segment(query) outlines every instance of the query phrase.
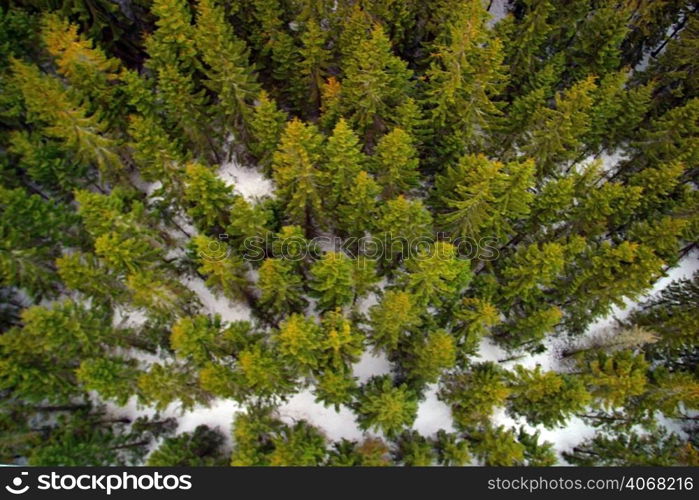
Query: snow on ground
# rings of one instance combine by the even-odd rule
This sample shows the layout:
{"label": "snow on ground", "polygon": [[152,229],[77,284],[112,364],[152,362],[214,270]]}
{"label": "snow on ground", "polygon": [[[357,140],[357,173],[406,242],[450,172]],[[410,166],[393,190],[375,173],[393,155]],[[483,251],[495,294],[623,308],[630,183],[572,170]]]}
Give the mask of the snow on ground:
{"label": "snow on ground", "polygon": [[431,436],[441,429],[450,432],[454,431],[453,423],[449,406],[442,402],[437,398],[438,384],[430,384],[425,391],[425,400],[420,403],[416,420],[413,425],[414,429],[424,436]]}
{"label": "snow on ground", "polygon": [[367,349],[363,354],[359,361],[353,366],[353,375],[358,378],[360,383],[363,383],[373,376],[389,374],[391,373],[391,365],[384,352],[375,353]]}
{"label": "snow on ground", "polygon": [[250,308],[247,304],[238,301],[234,302],[221,295],[216,295],[205,285],[204,281],[199,278],[190,278],[183,279],[183,284],[197,295],[201,302],[205,311],[211,314],[219,314],[223,321],[252,321],[252,312]]}
{"label": "snow on ground", "polygon": [[488,26],[491,27],[506,16],[509,10],[508,7],[508,0],[492,0],[489,10],[492,17],[488,20]]}
{"label": "snow on ground", "polygon": [[257,168],[242,166],[233,159],[228,162],[223,164],[218,171],[218,176],[224,180],[229,185],[233,185],[235,191],[243,196],[246,200],[251,201],[258,200],[266,196],[273,196],[274,188],[272,181],[264,176]]}
{"label": "snow on ground", "polygon": [[112,319],[112,326],[116,328],[137,328],[145,324],[148,319],[147,315],[143,310],[131,309],[119,306],[120,307],[115,307]]}
{"label": "snow on ground", "polygon": [[198,425],[206,425],[211,428],[216,428],[225,436],[227,445],[230,445],[232,424],[236,413],[245,412],[244,408],[239,404],[233,400],[225,399],[216,399],[211,402],[209,406],[198,406],[191,410],[184,413],[178,420],[177,433],[193,431]]}
{"label": "snow on ground", "polygon": [[620,307],[614,306],[608,315],[599,319],[590,325],[584,336],[588,336],[599,332],[605,329],[616,326],[619,322],[627,318],[637,305],[658,294],[672,282],[684,278],[691,278],[694,273],[699,270],[699,251],[695,250],[683,258],[676,267],[670,269],[666,272],[665,276],[656,281],[653,287],[642,297],[636,300],[625,300],[625,307]]}
{"label": "snow on ground", "polygon": [[380,298],[388,284],[386,277],[383,277],[376,285],[377,291],[371,292],[357,300],[357,310],[361,313],[365,315],[369,313],[369,309],[380,302]]}
{"label": "snow on ground", "polygon": [[341,406],[339,412],[335,411],[334,407],[326,407],[316,401],[310,389],[306,389],[292,396],[289,400],[278,408],[278,413],[281,419],[288,424],[292,424],[296,421],[303,419],[323,430],[326,436],[333,441],[337,441],[343,438],[351,440],[362,440],[365,434],[357,425],[353,412],[345,406]]}

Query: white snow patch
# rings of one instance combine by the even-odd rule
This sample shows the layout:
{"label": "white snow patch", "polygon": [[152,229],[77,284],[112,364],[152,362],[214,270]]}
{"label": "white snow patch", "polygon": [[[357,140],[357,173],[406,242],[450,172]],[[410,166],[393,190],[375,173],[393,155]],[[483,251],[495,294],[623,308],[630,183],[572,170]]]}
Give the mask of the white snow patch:
{"label": "white snow patch", "polygon": [[199,298],[205,311],[211,314],[219,313],[222,320],[231,322],[236,321],[252,321],[252,312],[249,306],[242,302],[233,302],[222,295],[216,295],[205,285],[204,281],[199,278],[190,278],[183,279],[183,284],[195,293]]}
{"label": "white snow patch", "polygon": [[328,439],[337,441],[343,438],[351,440],[361,440],[366,434],[358,427],[353,413],[346,406],[341,406],[339,412],[335,411],[334,407],[326,407],[316,402],[311,390],[307,389],[292,396],[289,400],[278,408],[278,413],[281,419],[288,424],[292,424],[296,421],[303,419],[322,430]]}
{"label": "white snow patch", "polygon": [[125,307],[117,306],[114,310],[112,321],[112,326],[116,328],[137,328],[142,326],[147,322],[148,318],[147,314],[145,311],[138,309],[130,309]]}
{"label": "white snow patch", "polygon": [[251,201],[258,200],[266,196],[273,196],[274,188],[272,181],[268,179],[259,171],[254,168],[242,166],[233,159],[222,165],[218,171],[218,175],[229,185],[233,185],[235,192],[242,195],[246,200]]}
{"label": "white snow patch", "polygon": [[184,432],[190,432],[200,425],[206,425],[211,428],[216,428],[225,436],[227,445],[231,445],[231,433],[233,420],[236,413],[245,412],[244,408],[234,400],[226,399],[215,399],[207,406],[198,406],[191,410],[184,413],[179,419],[179,424],[176,431],[178,434]]}
{"label": "white snow patch", "polygon": [[363,383],[373,376],[383,375],[391,373],[391,365],[384,352],[376,353],[369,351],[365,351],[360,359],[353,367],[353,375],[359,379],[359,382]]}
{"label": "white snow patch", "polygon": [[559,463],[566,464],[561,455],[562,452],[570,450],[584,440],[594,435],[597,430],[583,421],[583,420],[577,417],[572,417],[565,427],[561,427],[549,430],[538,425],[535,429],[540,431],[540,442],[547,441],[552,443],[559,456]]}
{"label": "white snow patch", "polygon": [[491,17],[488,21],[488,27],[492,28],[495,24],[501,20],[507,15],[509,11],[508,6],[508,0],[493,0],[490,6],[489,10]]}
{"label": "white snow patch", "polygon": [[443,429],[448,432],[454,432],[453,424],[450,407],[437,398],[438,384],[430,384],[425,392],[425,400],[419,404],[417,417],[413,425],[413,429],[417,430],[422,436],[429,436],[434,434],[441,429]]}
{"label": "white snow patch", "polygon": [[375,286],[377,289],[377,291],[368,293],[368,294],[358,299],[356,305],[359,312],[365,315],[369,313],[369,309],[373,306],[378,304],[383,293],[385,289],[388,284],[386,277],[383,277]]}

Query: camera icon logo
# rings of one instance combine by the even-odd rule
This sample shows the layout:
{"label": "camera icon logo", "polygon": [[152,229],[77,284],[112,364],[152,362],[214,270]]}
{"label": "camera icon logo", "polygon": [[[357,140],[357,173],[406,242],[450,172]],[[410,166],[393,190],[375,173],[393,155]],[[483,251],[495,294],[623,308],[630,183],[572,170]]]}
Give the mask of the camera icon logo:
{"label": "camera icon logo", "polygon": [[22,487],[23,481],[23,476],[28,476],[28,472],[21,472],[19,476],[13,478],[11,485],[6,485],[5,487],[7,491],[13,494],[18,495],[23,494],[29,490],[29,484]]}
{"label": "camera icon logo", "polygon": [[227,243],[228,235],[224,233],[219,235],[217,240],[211,240],[206,248],[202,249],[198,252],[198,256],[203,260],[213,262],[222,261],[229,257],[231,250],[230,246]]}

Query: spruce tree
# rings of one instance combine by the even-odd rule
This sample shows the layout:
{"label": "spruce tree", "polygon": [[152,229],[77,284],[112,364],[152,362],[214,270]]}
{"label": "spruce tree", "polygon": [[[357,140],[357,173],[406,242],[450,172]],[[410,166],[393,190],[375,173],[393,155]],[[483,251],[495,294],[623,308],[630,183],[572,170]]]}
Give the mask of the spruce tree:
{"label": "spruce tree", "polygon": [[259,306],[272,317],[279,317],[292,312],[301,312],[308,302],[303,298],[303,289],[301,277],[295,273],[291,264],[283,259],[273,258],[267,258],[262,264],[259,270],[259,279],[257,286],[261,293],[259,301]]}
{"label": "spruce tree", "polygon": [[359,425],[362,429],[374,429],[382,432],[388,436],[396,436],[406,427],[411,426],[417,415],[417,400],[415,396],[406,385],[394,385],[391,376],[374,376],[360,388],[360,394],[357,400],[355,408]]}
{"label": "spruce tree", "polygon": [[353,280],[353,263],[343,252],[327,252],[323,257],[310,268],[311,279],[309,286],[314,296],[318,298],[318,308],[323,311],[347,305],[354,299]]}
{"label": "spruce tree", "polygon": [[314,125],[305,124],[298,119],[294,119],[288,123],[281,138],[279,147],[273,156],[272,165],[275,181],[278,187],[279,194],[286,206],[286,215],[291,223],[302,225],[308,234],[314,223],[321,222],[322,206],[322,187],[324,183],[324,177],[320,168],[320,164],[322,157],[322,149],[323,137]]}

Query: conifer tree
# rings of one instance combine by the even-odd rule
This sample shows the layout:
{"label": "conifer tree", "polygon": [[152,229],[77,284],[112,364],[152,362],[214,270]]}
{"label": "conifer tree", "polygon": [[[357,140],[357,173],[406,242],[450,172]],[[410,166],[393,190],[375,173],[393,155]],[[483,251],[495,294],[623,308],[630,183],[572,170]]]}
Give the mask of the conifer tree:
{"label": "conifer tree", "polygon": [[324,370],[317,378],[315,384],[315,391],[316,401],[326,406],[332,405],[336,411],[340,411],[340,405],[349,404],[357,391],[357,379],[350,374],[343,371]]}
{"label": "conifer tree", "polygon": [[580,378],[572,375],[562,375],[552,371],[542,372],[539,366],[532,370],[525,369],[520,365],[516,365],[514,372],[514,379],[510,387],[512,392],[508,400],[508,410],[511,414],[524,416],[530,425],[536,425],[540,424],[549,429],[565,425],[569,417],[582,412],[591,398]]}
{"label": "conifer tree", "polygon": [[431,56],[430,65],[426,72],[427,85],[425,99],[428,110],[428,118],[436,152],[447,162],[477,148],[483,143],[483,135],[487,133],[499,111],[498,106],[494,99],[501,91],[506,81],[506,75],[502,65],[504,56],[501,42],[490,34],[486,24],[488,14],[482,2],[468,0],[460,4],[436,41]]}
{"label": "conifer tree", "polygon": [[302,373],[308,373],[318,368],[321,361],[320,357],[322,333],[320,326],[311,318],[307,318],[299,314],[294,313],[287,317],[280,325],[279,329],[274,332],[274,337],[278,345],[279,351],[283,359],[292,366],[297,367]]}
{"label": "conifer tree", "polygon": [[523,426],[519,430],[517,437],[518,442],[524,446],[524,460],[527,466],[536,467],[542,467],[553,466],[557,464],[558,459],[552,443],[547,441],[539,444],[540,431],[536,431],[532,434],[527,433]]}
{"label": "conifer tree", "polygon": [[332,370],[342,370],[349,371],[352,364],[358,362],[363,350],[363,335],[351,321],[343,315],[340,309],[326,312],[321,319],[322,339],[321,346],[322,350],[323,366],[330,368]]}
{"label": "conifer tree", "polygon": [[695,273],[691,279],[681,279],[672,282],[655,297],[648,300],[630,314],[629,322],[642,328],[651,329],[658,337],[657,342],[648,347],[651,352],[663,355],[671,359],[677,356],[684,356],[684,352],[691,353],[691,346],[696,343],[699,319],[695,313],[695,305],[699,299],[699,273]]}
{"label": "conifer tree", "polygon": [[263,252],[266,248],[266,244],[271,237],[271,228],[273,216],[268,203],[264,201],[253,203],[249,202],[242,196],[234,196],[228,226],[226,232],[229,241],[234,248],[246,258],[254,263],[262,260]]}
{"label": "conifer tree", "polygon": [[75,372],[80,360],[102,354],[105,344],[118,345],[119,339],[108,322],[104,310],[97,309],[91,310],[75,302],[55,303],[51,309],[40,306],[33,306],[23,310],[21,315],[22,327],[10,329],[0,337],[0,363],[1,367],[0,388],[11,391],[24,400],[39,402],[43,400],[59,403],[69,401],[71,397],[79,394]]}
{"label": "conifer tree", "polygon": [[42,38],[49,52],[56,62],[58,73],[67,79],[70,84],[71,88],[87,98],[88,109],[90,113],[98,113],[111,125],[120,126],[118,118],[123,112],[121,105],[123,101],[123,97],[114,83],[119,79],[118,75],[121,70],[119,60],[107,57],[99,47],[94,47],[92,41],[78,34],[78,26],[74,25],[54,14],[47,14],[42,19]]}
{"label": "conifer tree", "polygon": [[404,102],[411,90],[410,80],[412,73],[407,67],[406,63],[392,53],[391,43],[380,25],[374,25],[369,38],[361,40],[353,49],[344,66],[346,76],[343,81],[342,96],[343,115],[347,117],[353,127],[364,139],[365,144],[374,144],[377,136],[395,124],[395,112]]}
{"label": "conifer tree", "polygon": [[213,377],[216,384],[230,382],[235,384],[235,393],[232,397],[241,402],[249,401],[267,403],[293,392],[296,386],[296,370],[290,366],[281,354],[269,346],[261,342],[257,342],[241,350],[237,355],[237,362],[233,370],[232,377]]}
{"label": "conifer tree", "polygon": [[246,263],[238,256],[230,253],[226,244],[203,235],[193,238],[192,243],[197,255],[197,262],[201,265],[197,270],[206,277],[206,285],[221,293],[231,300],[237,300],[246,297],[248,293],[249,281],[246,275],[247,269]]}
{"label": "conifer tree", "polygon": [[451,375],[445,378],[440,388],[439,396],[441,400],[450,405],[455,424],[462,429],[471,429],[479,425],[487,425],[495,408],[502,405],[506,400],[511,391],[507,386],[504,372],[498,366],[491,362],[485,362],[473,366],[470,371]]}
{"label": "conifer tree", "polygon": [[357,238],[363,238],[367,232],[371,232],[376,223],[376,217],[378,209],[377,205],[377,196],[380,191],[380,187],[372,177],[365,171],[360,171],[353,180],[348,189],[343,196],[346,200],[337,208],[338,216],[337,224],[339,229],[348,235]]}
{"label": "conifer tree", "polygon": [[515,92],[541,68],[543,49],[551,32],[555,29],[549,18],[555,7],[551,0],[525,0],[522,4],[524,13],[520,16],[507,16],[498,27],[498,31],[505,39],[504,50],[506,55],[505,60],[511,80],[510,84]]}
{"label": "conifer tree", "polygon": [[433,217],[420,200],[409,200],[402,195],[388,201],[381,207],[378,220],[376,222],[376,229],[375,238],[382,247],[385,264],[395,266],[400,260],[414,252],[418,245],[431,241],[432,237],[431,225]]}
{"label": "conifer tree", "polygon": [[372,306],[369,311],[371,329],[369,333],[370,340],[375,347],[383,348],[389,350],[395,350],[410,330],[419,326],[422,322],[420,317],[422,310],[413,296],[406,292],[389,290],[382,298],[379,304]]}
{"label": "conifer tree", "polygon": [[406,272],[399,277],[399,282],[416,300],[418,304],[439,306],[453,301],[469,282],[471,278],[469,262],[459,258],[453,245],[445,242],[437,242],[432,246],[428,247],[405,261]]}
{"label": "conifer tree", "polygon": [[307,83],[308,93],[307,101],[313,110],[318,109],[320,105],[321,89],[331,61],[331,52],[326,48],[328,35],[321,26],[320,22],[314,19],[309,19],[305,24],[301,38],[300,59],[299,66],[301,74],[305,79]]}
{"label": "conifer tree", "polygon": [[593,103],[591,95],[595,88],[595,81],[593,77],[589,77],[578,82],[565,91],[557,93],[555,99],[555,109],[541,107],[533,114],[528,132],[525,134],[526,142],[523,146],[523,151],[529,156],[537,160],[537,170],[539,175],[555,175],[559,166],[578,157],[582,144],[582,139],[590,127],[589,111]]}
{"label": "conifer tree", "polygon": [[184,432],[172,437],[165,438],[147,457],[146,465],[151,467],[208,466],[222,466],[227,464],[224,455],[224,436],[219,432],[204,425],[199,425],[191,432]]}
{"label": "conifer tree", "polygon": [[186,367],[176,363],[165,364],[155,363],[149,367],[148,371],[138,377],[139,400],[143,403],[153,405],[157,410],[162,410],[172,403],[178,402],[184,410],[192,409],[195,405],[207,403],[210,398],[209,394],[202,390],[199,386],[194,372]]}
{"label": "conifer tree", "polygon": [[424,338],[411,342],[411,356],[406,363],[406,367],[411,378],[429,383],[437,382],[443,371],[447,370],[453,367],[456,363],[457,347],[454,337],[444,330],[436,330],[427,334]]}
{"label": "conifer tree", "polygon": [[441,226],[451,231],[455,236],[481,239],[485,235],[501,237],[511,232],[513,221],[528,214],[533,195],[529,191],[533,185],[535,169],[533,162],[511,163],[505,166],[498,162],[489,161],[484,155],[466,155],[460,159],[456,167],[447,169],[446,173],[436,179],[436,192],[445,208],[439,219]]}
{"label": "conifer tree", "polygon": [[126,405],[131,396],[136,393],[136,384],[139,373],[136,361],[115,357],[109,358],[96,358],[86,359],[82,361],[76,371],[77,380],[88,390],[94,390],[103,398],[114,401],[121,406]]}
{"label": "conifer tree", "polygon": [[461,466],[466,465],[471,462],[471,456],[468,441],[459,438],[458,434],[454,433],[448,433],[442,429],[437,432],[435,445],[438,456],[437,460],[440,465],[449,466]]}
{"label": "conifer tree", "polygon": [[589,320],[608,311],[612,304],[622,305],[622,297],[636,297],[649,286],[652,281],[658,276],[662,263],[647,246],[625,241],[616,246],[604,242],[596,249],[587,251],[581,255],[580,268],[574,272],[575,277],[569,280],[565,288],[567,294],[580,302],[569,306],[567,311],[570,316],[565,322],[573,328],[580,329]]}
{"label": "conifer tree", "polygon": [[188,3],[184,0],[178,0],[171,2],[164,0],[154,0],[151,11],[157,18],[155,22],[157,29],[146,40],[146,50],[149,56],[149,65],[154,69],[166,65],[176,65],[186,71],[197,68],[197,55],[195,31],[192,22],[192,13]]}
{"label": "conifer tree", "polygon": [[455,306],[453,315],[457,323],[453,331],[456,337],[461,340],[460,346],[460,351],[467,352],[476,348],[483,337],[489,335],[492,328],[501,322],[500,313],[490,302],[479,298],[464,298],[461,302]]}
{"label": "conifer tree", "polygon": [[660,429],[650,433],[640,434],[634,431],[612,435],[600,432],[576,445],[570,452],[563,452],[564,459],[573,465],[584,466],[659,466],[696,465],[696,459],[692,462],[688,460],[697,453],[696,446],[689,442],[685,441],[677,434]]}
{"label": "conifer tree", "polygon": [[228,216],[234,199],[233,190],[209,168],[197,163],[189,163],[186,168],[184,183],[183,201],[188,205],[188,213],[195,221],[202,230],[206,231],[226,226]]}
{"label": "conifer tree", "polygon": [[157,87],[167,113],[168,122],[174,126],[176,131],[186,140],[188,145],[203,157],[218,159],[215,142],[211,139],[215,136],[215,131],[211,125],[209,101],[203,89],[198,90],[192,74],[183,72],[174,63],[157,67],[158,83]]}
{"label": "conifer tree", "polygon": [[600,353],[582,366],[585,375],[589,390],[595,400],[595,404],[603,409],[623,406],[631,398],[642,394],[646,388],[648,364],[642,354],[635,354],[630,351],[619,351],[612,354]]}
{"label": "conifer tree", "polygon": [[320,167],[323,137],[314,125],[305,124],[298,119],[294,119],[288,123],[285,129],[278,150],[274,153],[272,167],[279,194],[286,206],[286,215],[291,223],[303,226],[307,233],[311,230],[313,221],[319,222],[319,218],[322,213],[322,188],[324,180]]}
{"label": "conifer tree", "polygon": [[420,466],[424,467],[432,465],[436,459],[435,453],[430,442],[416,431],[404,431],[399,437],[398,442],[397,459],[402,462],[405,466]]}
{"label": "conifer tree", "polygon": [[372,377],[360,389],[360,394],[357,400],[355,409],[359,426],[363,429],[373,429],[381,431],[388,436],[396,436],[406,427],[411,426],[417,415],[417,400],[415,396],[406,385],[395,385],[389,375]]}
{"label": "conifer tree", "polygon": [[61,279],[66,286],[87,296],[97,303],[108,305],[113,305],[125,299],[125,288],[114,272],[110,270],[93,254],[77,252],[72,254],[63,256],[56,260],[56,268]]}
{"label": "conifer tree", "polygon": [[261,293],[259,304],[261,308],[273,317],[280,317],[292,312],[300,312],[307,305],[307,301],[303,298],[303,289],[301,277],[295,273],[291,264],[283,259],[275,258],[269,258],[264,261],[259,270],[259,280],[257,285]]}
{"label": "conifer tree", "polygon": [[134,306],[146,309],[153,317],[167,319],[185,314],[191,308],[191,304],[196,303],[195,294],[185,287],[181,283],[164,273],[158,273],[154,271],[140,271],[127,276],[126,285],[131,295],[130,299]]}
{"label": "conifer tree", "polygon": [[344,119],[340,119],[335,126],[331,135],[326,143],[324,155],[326,159],[322,168],[328,174],[328,185],[325,205],[332,210],[340,205],[356,203],[356,199],[352,195],[357,181],[357,177],[362,170],[367,160],[362,152],[359,139]]}
{"label": "conifer tree", "polygon": [[199,0],[196,7],[196,23],[193,32],[196,48],[207,68],[204,73],[208,76],[205,85],[218,96],[217,111],[227,129],[245,138],[252,104],[259,91],[259,86],[248,62],[248,52],[245,43],[235,37],[232,27],[227,23],[223,8],[217,4],[216,0]]}
{"label": "conifer tree", "polygon": [[64,143],[67,150],[71,152],[79,162],[88,162],[98,167],[102,174],[113,178],[118,176],[123,167],[118,148],[118,142],[107,134],[106,124],[98,114],[90,113],[85,105],[78,102],[63,88],[57,79],[41,74],[37,68],[17,60],[11,60],[14,77],[21,92],[31,121],[46,124],[43,133]]}
{"label": "conifer tree", "polygon": [[133,149],[133,158],[139,167],[139,171],[145,180],[151,182],[160,181],[171,196],[178,198],[182,191],[182,181],[184,174],[185,155],[179,142],[171,137],[163,127],[154,117],[138,115],[131,115],[129,122],[129,133],[132,138],[131,145]]}
{"label": "conifer tree", "polygon": [[504,426],[494,427],[489,426],[481,431],[474,433],[473,437],[475,441],[472,446],[474,455],[481,460],[484,465],[489,466],[515,466],[524,464],[525,450],[525,446],[519,442],[513,430],[504,428]]}
{"label": "conifer tree", "polygon": [[380,138],[378,142],[372,157],[372,170],[376,173],[378,183],[383,187],[383,198],[390,199],[399,194],[404,194],[417,185],[419,180],[417,151],[409,134],[400,128],[396,128]]}
{"label": "conifer tree", "polygon": [[272,160],[272,156],[277,147],[283,131],[286,118],[284,111],[278,109],[276,102],[263,89],[258,95],[251,113],[249,126],[250,128],[251,138],[249,144],[249,150],[256,158],[267,174],[271,173],[270,165]]}
{"label": "conifer tree", "polygon": [[354,281],[353,262],[343,252],[328,252],[310,268],[311,280],[309,286],[314,296],[318,298],[318,308],[323,311],[347,305],[354,299]]}
{"label": "conifer tree", "polygon": [[561,321],[563,317],[563,312],[558,306],[552,306],[547,308],[537,309],[526,312],[524,316],[516,317],[503,324],[493,336],[495,341],[512,349],[524,349],[534,353],[541,348],[541,342]]}
{"label": "conifer tree", "polygon": [[584,77],[590,74],[596,75],[600,78],[619,68],[621,61],[621,44],[628,32],[628,22],[631,9],[625,6],[616,6],[606,5],[593,10],[577,32],[574,40],[567,52],[569,60],[568,66],[571,67],[571,77],[575,79]]}

